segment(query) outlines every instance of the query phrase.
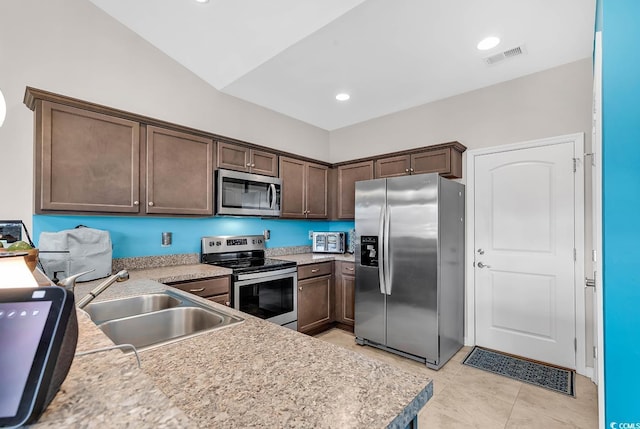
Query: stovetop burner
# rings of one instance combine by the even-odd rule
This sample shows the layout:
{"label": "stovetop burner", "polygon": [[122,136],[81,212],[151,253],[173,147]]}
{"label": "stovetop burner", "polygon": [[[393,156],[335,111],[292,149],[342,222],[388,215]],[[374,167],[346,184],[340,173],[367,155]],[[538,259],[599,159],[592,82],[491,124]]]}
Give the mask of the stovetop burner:
{"label": "stovetop burner", "polygon": [[293,267],[297,266],[295,262],[269,258],[265,258],[264,236],[216,236],[214,237],[203,237],[202,241],[201,262],[232,269],[234,274],[256,272],[264,272]]}
{"label": "stovetop burner", "polygon": [[202,262],[212,265],[220,266],[231,269],[236,273],[258,272],[275,270],[276,269],[287,268],[296,266],[295,262],[269,258],[253,257],[251,258],[245,258],[222,260],[214,261],[216,260],[207,260]]}

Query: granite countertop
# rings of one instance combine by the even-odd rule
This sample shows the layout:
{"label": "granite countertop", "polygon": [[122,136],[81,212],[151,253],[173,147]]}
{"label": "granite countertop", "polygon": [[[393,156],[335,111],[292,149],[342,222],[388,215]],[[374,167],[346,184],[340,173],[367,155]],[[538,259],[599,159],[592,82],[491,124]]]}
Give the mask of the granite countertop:
{"label": "granite countertop", "polygon": [[339,261],[355,262],[355,255],[347,253],[341,254],[317,253],[303,253],[302,254],[278,255],[273,258],[286,260],[295,262],[299,265],[304,265],[321,262],[332,261],[334,260]]}
{"label": "granite countertop", "polygon": [[[190,264],[175,265],[159,267],[127,269],[130,276],[130,280],[143,279],[151,279],[163,284],[182,281],[195,280],[210,277],[224,276],[232,274],[232,270],[217,266],[199,263],[188,263]],[[340,261],[354,262],[355,258],[353,254],[348,254],[297,253],[299,254],[289,254],[270,256],[272,258],[296,262],[299,265],[305,265],[320,262],[331,261],[335,260]],[[84,296],[78,292],[82,292],[86,293],[94,287],[104,281],[104,278],[87,282],[78,282],[76,288],[78,297]],[[116,283],[108,288],[108,290],[118,286],[121,283]],[[135,266],[142,266],[139,262]]]}
{"label": "granite countertop", "polygon": [[[379,427],[404,428],[432,396],[432,383],[430,379],[414,375],[382,362],[197,297],[189,294],[192,299],[245,318],[242,323],[141,352],[141,369],[137,368],[134,356],[116,350],[76,357],[62,388],[35,427],[87,426],[106,427],[214,427],[237,428],[253,427],[366,428]],[[209,265],[196,264],[152,269],[132,270],[130,281],[112,284],[96,301],[174,289],[153,280],[172,281],[229,274]],[[111,341],[93,324],[82,310],[78,310],[80,336],[77,351],[84,351],[111,345]],[[293,255],[299,264],[335,259],[337,255]],[[100,280],[78,284],[76,296],[81,297]]]}

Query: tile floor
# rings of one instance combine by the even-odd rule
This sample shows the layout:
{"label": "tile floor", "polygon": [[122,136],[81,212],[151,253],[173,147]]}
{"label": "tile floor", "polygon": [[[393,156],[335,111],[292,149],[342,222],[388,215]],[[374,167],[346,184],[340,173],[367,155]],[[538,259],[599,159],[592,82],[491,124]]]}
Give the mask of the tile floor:
{"label": "tile floor", "polygon": [[432,379],[434,384],[434,395],[419,414],[418,427],[423,429],[482,428],[542,428],[546,429],[561,428],[598,428],[597,387],[587,378],[577,375],[575,398],[470,367],[462,365],[462,361],[471,349],[466,346],[438,371],[429,370],[424,364],[367,346],[358,346],[355,342],[353,334],[337,329],[332,329],[315,336],[318,338],[405,369]]}

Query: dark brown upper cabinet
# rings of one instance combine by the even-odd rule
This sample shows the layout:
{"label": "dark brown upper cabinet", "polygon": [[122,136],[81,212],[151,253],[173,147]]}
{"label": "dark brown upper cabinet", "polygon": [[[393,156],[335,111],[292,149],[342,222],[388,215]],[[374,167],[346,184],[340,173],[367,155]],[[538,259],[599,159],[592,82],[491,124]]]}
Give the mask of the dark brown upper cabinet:
{"label": "dark brown upper cabinet", "polygon": [[35,170],[36,175],[35,192],[35,213],[54,211],[136,213],[140,211],[139,171],[140,161],[140,126],[137,122],[55,103],[39,100],[36,107]]}
{"label": "dark brown upper cabinet", "polygon": [[217,144],[217,168],[221,168],[258,174],[276,177],[278,176],[278,156],[274,153],[253,149],[240,145],[218,141]]}
{"label": "dark brown upper cabinet", "polygon": [[280,177],[283,182],[281,200],[281,217],[292,218],[326,219],[328,215],[327,193],[328,185],[328,167],[323,165],[308,162],[294,158],[280,157],[279,167]]}
{"label": "dark brown upper cabinet", "polygon": [[449,178],[462,178],[462,154],[466,149],[466,147],[457,142],[452,142],[418,150],[387,157],[376,159],[375,164],[375,178],[386,178],[413,174],[432,173],[438,173],[444,177]]}
{"label": "dark brown upper cabinet", "polygon": [[355,182],[360,181],[374,179],[374,161],[365,161],[352,164],[342,165],[337,168],[337,212],[336,217],[339,219],[354,219],[355,215]]}
{"label": "dark brown upper cabinet", "polygon": [[213,143],[212,139],[172,130],[165,129],[148,125],[146,132],[146,213],[157,214],[213,215]]}

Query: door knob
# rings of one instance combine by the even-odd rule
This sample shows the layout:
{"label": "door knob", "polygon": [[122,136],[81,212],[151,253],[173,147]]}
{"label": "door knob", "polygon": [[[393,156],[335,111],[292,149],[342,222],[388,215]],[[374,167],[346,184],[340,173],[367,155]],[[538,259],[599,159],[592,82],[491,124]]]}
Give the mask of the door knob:
{"label": "door knob", "polygon": [[477,265],[480,268],[491,268],[491,266],[489,265],[483,264],[482,262],[478,262]]}

